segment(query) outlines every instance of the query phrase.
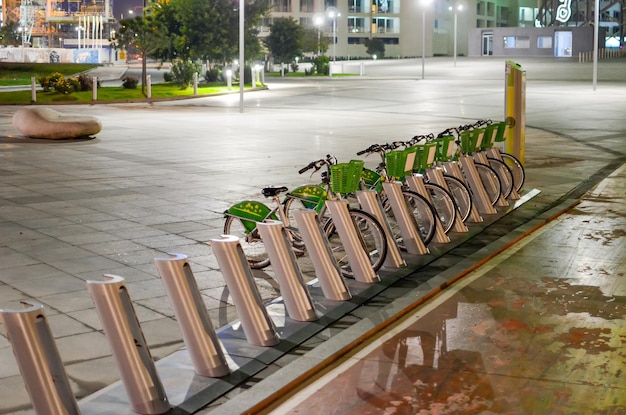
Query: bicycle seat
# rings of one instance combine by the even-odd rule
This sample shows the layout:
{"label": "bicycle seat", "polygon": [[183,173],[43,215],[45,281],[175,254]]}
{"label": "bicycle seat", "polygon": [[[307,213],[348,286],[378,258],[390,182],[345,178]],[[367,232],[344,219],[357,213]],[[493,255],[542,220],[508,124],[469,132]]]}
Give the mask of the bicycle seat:
{"label": "bicycle seat", "polygon": [[262,189],[262,194],[266,197],[273,197],[283,192],[287,192],[288,188],[283,186],[281,187],[266,187]]}

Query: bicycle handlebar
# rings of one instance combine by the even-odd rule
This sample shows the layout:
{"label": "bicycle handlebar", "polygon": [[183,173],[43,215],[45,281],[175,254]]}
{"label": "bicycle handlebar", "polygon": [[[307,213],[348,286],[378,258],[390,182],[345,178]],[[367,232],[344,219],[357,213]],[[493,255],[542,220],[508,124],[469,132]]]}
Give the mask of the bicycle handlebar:
{"label": "bicycle handlebar", "polygon": [[306,166],[298,171],[300,175],[301,174],[311,169],[315,169],[314,173],[322,168],[322,166],[327,165],[332,165],[337,163],[337,161],[335,157],[329,154],[328,154],[325,159],[321,159],[314,161],[310,163]]}

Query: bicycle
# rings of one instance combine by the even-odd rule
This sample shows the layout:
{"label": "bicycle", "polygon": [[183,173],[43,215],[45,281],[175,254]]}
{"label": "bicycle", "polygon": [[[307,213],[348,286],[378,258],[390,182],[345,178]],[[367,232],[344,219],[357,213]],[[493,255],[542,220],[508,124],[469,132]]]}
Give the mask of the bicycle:
{"label": "bicycle", "polygon": [[[302,256],[305,252],[305,247],[297,228],[293,227],[284,207],[284,203],[280,199],[280,195],[288,191],[287,187],[266,187],[261,190],[264,196],[270,198],[274,207],[272,208],[261,202],[246,200],[232,206],[224,212],[225,217],[224,234],[238,236],[242,249],[250,267],[254,269],[261,269],[270,265],[270,261],[257,228],[257,223],[264,222],[268,220],[280,220],[284,225],[287,236],[296,254]],[[358,234],[361,245],[370,259],[372,267],[375,271],[379,270],[383,263],[387,252],[387,243],[382,226],[373,216],[361,210],[351,208],[349,212]],[[323,230],[329,241],[331,249],[343,276],[353,278],[353,273],[347,260],[347,256],[336,231],[331,217],[323,222]],[[340,196],[333,192],[330,185],[330,160],[322,159],[311,163],[300,171],[303,172],[314,168],[316,172],[326,165],[328,170],[324,176],[328,178],[328,187],[327,192],[332,199]]]}
{"label": "bicycle", "polygon": [[[457,208],[451,195],[442,187],[433,183],[424,183],[429,198],[411,190],[403,182],[403,195],[416,220],[420,234],[425,245],[430,243],[435,233],[435,217],[439,218],[445,233],[448,233],[454,224]],[[396,142],[389,144],[375,144],[362,151],[357,152],[357,155],[368,154],[379,154],[381,161],[375,171],[371,170],[366,172],[364,168],[363,182],[367,188],[376,190],[383,195],[382,200],[383,206],[388,213],[390,204],[382,192],[380,184],[385,181],[392,181],[397,179],[401,181],[408,175],[413,174],[413,169],[417,161],[412,161],[412,157],[416,157],[416,148],[408,147],[403,150],[396,150],[406,144],[401,142]]]}
{"label": "bicycle", "polygon": [[[484,153],[489,162],[490,166],[497,172],[502,169],[501,162],[505,165],[511,173],[512,183],[512,187],[516,192],[520,192],[525,181],[525,171],[521,162],[514,155],[501,151],[498,147],[494,147],[496,142],[502,142],[506,140],[505,133],[508,126],[508,121],[494,123],[490,120],[486,120],[487,126],[485,130],[484,137],[480,145],[480,151]],[[498,165],[498,169],[494,168]]]}
{"label": "bicycle", "polygon": [[[457,145],[453,160],[457,161],[464,157],[471,158],[471,154],[480,144],[479,139],[481,139],[479,127],[483,124],[484,121],[479,121],[474,124],[470,124],[449,128],[438,134],[438,137],[453,136]],[[491,205],[495,206],[502,195],[502,182],[495,170],[488,165],[478,162],[473,162],[474,165],[485,190]]]}
{"label": "bicycle", "polygon": [[445,162],[452,160],[453,152],[454,148],[450,144],[455,139],[446,137],[436,138],[433,133],[426,135],[419,135],[414,137],[405,143],[406,146],[414,146],[419,147],[420,157],[416,158],[416,164],[414,169],[414,173],[423,174],[427,183],[438,184],[451,195],[457,209],[457,215],[462,222],[466,222],[470,215],[473,205],[471,194],[467,185],[461,180],[456,177],[446,173],[442,170],[443,182],[439,183],[432,181],[431,174],[431,170],[439,168]]}

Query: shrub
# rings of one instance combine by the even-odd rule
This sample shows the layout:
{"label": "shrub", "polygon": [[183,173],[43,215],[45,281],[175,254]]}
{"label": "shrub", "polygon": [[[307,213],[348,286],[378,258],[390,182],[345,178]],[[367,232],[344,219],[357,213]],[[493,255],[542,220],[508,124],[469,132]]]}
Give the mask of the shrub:
{"label": "shrub", "polygon": [[297,72],[299,68],[299,66],[297,62],[293,62],[289,65],[291,66],[291,71],[293,72]]}
{"label": "shrub", "polygon": [[80,85],[79,81],[75,78],[69,78],[65,79],[59,79],[54,85],[54,89],[59,93],[66,95],[68,95],[76,91],[80,91]]}
{"label": "shrub", "polygon": [[42,76],[37,79],[43,89],[44,92],[47,92],[55,88],[55,84],[60,80],[64,80],[64,75],[59,72],[54,72],[47,75]]}
{"label": "shrub", "polygon": [[163,75],[164,81],[167,82],[172,82],[173,80],[173,76],[171,72],[164,72]]}
{"label": "shrub", "polygon": [[323,55],[316,57],[313,61],[314,68],[316,73],[322,75],[329,75],[330,71],[330,62],[328,57],[324,55]]}
{"label": "shrub", "polygon": [[[93,89],[93,77],[92,77],[85,73],[80,73],[75,79],[78,81],[79,85],[79,89],[76,90],[78,91],[88,91]],[[101,87],[101,82],[99,79],[97,82],[97,87]]]}
{"label": "shrub", "polygon": [[126,76],[122,78],[122,86],[127,89],[136,89],[139,82],[138,78],[137,78],[133,76]]}
{"label": "shrub", "polygon": [[381,39],[375,38],[365,39],[361,42],[366,46],[366,52],[371,56],[375,56],[379,59],[383,59],[385,52],[385,46]]}
{"label": "shrub", "polygon": [[205,80],[208,82],[217,82],[219,79],[220,72],[218,68],[213,68],[208,70],[207,70],[205,74]]}
{"label": "shrub", "polygon": [[172,69],[173,81],[182,89],[188,88],[191,84],[193,80],[194,73],[198,73],[201,71],[201,67],[199,64],[189,61],[190,60],[185,61],[180,59],[176,59],[172,64]]}

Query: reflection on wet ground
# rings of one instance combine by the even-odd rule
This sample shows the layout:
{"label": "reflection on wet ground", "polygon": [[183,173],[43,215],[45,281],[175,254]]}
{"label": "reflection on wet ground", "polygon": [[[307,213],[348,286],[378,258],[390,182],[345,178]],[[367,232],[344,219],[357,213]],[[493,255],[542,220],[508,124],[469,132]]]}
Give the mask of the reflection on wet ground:
{"label": "reflection on wet ground", "polygon": [[311,413],[340,414],[626,414],[626,242],[626,167],[623,167],[604,181],[576,207],[462,280],[356,354],[346,362],[298,394],[274,413],[305,414]]}

